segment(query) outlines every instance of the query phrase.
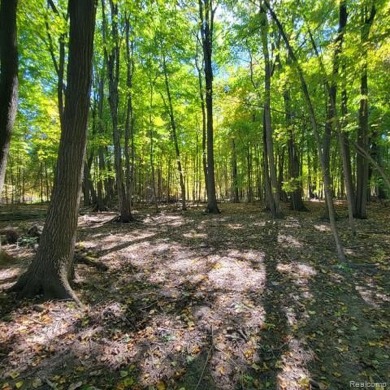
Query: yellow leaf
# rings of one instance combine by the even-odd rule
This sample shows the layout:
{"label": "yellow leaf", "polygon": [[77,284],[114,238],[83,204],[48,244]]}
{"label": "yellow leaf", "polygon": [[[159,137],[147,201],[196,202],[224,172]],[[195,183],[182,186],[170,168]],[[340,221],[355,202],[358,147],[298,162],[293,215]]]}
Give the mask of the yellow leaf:
{"label": "yellow leaf", "polygon": [[156,386],[157,390],[166,390],[166,386],[164,382],[160,381],[161,382],[158,382]]}
{"label": "yellow leaf", "polygon": [[15,385],[17,389],[20,389],[23,385],[24,382],[22,381],[18,381]]}

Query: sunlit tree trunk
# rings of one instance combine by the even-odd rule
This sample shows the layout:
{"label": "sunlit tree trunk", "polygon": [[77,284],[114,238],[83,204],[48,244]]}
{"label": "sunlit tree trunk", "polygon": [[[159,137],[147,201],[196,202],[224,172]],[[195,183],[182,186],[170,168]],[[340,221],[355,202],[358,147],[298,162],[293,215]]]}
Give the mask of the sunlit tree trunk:
{"label": "sunlit tree trunk", "polygon": [[27,271],[11,289],[26,297],[33,297],[38,294],[42,294],[46,299],[72,299],[79,301],[70,286],[70,280],[73,275],[73,259],[76,237],[76,233],[87,132],[87,124],[90,96],[93,44],[96,8],[95,0],[69,0],[70,28],[69,51],[69,58],[67,72],[67,87],[65,97],[64,117],[59,148],[57,168],[52,197],[48,211],[37,254]]}
{"label": "sunlit tree trunk", "polygon": [[18,0],[2,0],[0,8],[0,197],[3,190],[6,169],[11,137],[17,111],[18,97],[18,60],[17,37],[17,24],[16,17]]}

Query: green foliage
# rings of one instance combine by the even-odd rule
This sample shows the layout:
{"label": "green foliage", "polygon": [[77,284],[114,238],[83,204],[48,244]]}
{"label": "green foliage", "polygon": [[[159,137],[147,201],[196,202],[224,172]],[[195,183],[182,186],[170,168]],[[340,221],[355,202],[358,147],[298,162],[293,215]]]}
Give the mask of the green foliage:
{"label": "green foliage", "polygon": [[[166,93],[162,62],[165,57],[177,125],[178,140],[190,194],[204,181],[202,169],[202,118],[198,74],[194,58],[201,67],[199,40],[198,3],[194,1],[141,1],[117,0],[120,56],[118,113],[121,143],[124,147],[125,124],[128,96],[132,101],[131,144],[128,149],[134,163],[133,172],[142,181],[150,181],[151,168],[148,157],[152,151],[156,166],[163,172],[164,192],[178,192],[178,178],[175,172],[175,154],[166,102]],[[254,2],[225,0],[216,2],[214,48],[214,90],[216,171],[221,191],[226,194],[231,188],[232,139],[235,143],[240,188],[245,192],[248,186],[262,180],[264,72],[263,54],[261,48],[259,6]],[[67,45],[67,0],[54,1],[55,11],[44,0],[21,1],[19,6],[20,96],[18,117],[10,153],[10,164],[7,175],[8,188],[15,185],[20,170],[24,171],[25,186],[32,196],[42,192],[42,180],[52,182],[60,131],[57,96],[59,51],[60,39]],[[302,67],[316,111],[316,119],[322,132],[327,119],[327,99],[326,82],[336,82],[340,91],[344,88],[348,97],[348,112],[343,117],[338,113],[343,129],[353,143],[356,139],[360,98],[360,74],[364,61],[361,39],[361,13],[363,2],[347,2],[349,17],[340,59],[341,64],[336,81],[331,79],[333,58],[338,24],[338,1],[322,2],[311,0],[303,2],[287,1],[273,5]],[[312,178],[319,177],[319,166],[315,151],[314,137],[308,125],[308,116],[297,75],[275,24],[269,19],[269,40],[273,74],[271,82],[271,109],[277,160],[285,157],[287,143],[292,137],[301,158],[302,182],[307,183],[309,172]],[[380,146],[382,167],[389,169],[390,88],[388,75],[390,63],[389,4],[383,0],[375,2],[377,13],[367,45],[369,120],[372,138]],[[113,154],[112,127],[108,101],[109,92],[104,48],[111,48],[114,43],[107,31],[103,32],[102,9],[99,1],[96,27],[93,86],[87,156],[92,156],[91,174],[95,183],[113,178]],[[286,161],[282,167],[283,187],[288,193],[296,187],[295,179],[289,182]],[[291,123],[287,123],[283,94],[288,90],[291,97]],[[341,183],[340,159],[334,158],[331,165],[332,175]],[[130,57],[126,52],[125,20],[129,20]],[[331,141],[331,155],[338,155],[338,144],[335,138]],[[128,63],[132,70],[131,84],[127,82]],[[105,167],[99,166],[99,158],[103,154]],[[341,93],[337,93],[337,106],[341,105]],[[109,4],[107,0],[105,13],[109,16]],[[310,34],[319,52],[314,51]],[[352,164],[357,156],[352,150]]]}

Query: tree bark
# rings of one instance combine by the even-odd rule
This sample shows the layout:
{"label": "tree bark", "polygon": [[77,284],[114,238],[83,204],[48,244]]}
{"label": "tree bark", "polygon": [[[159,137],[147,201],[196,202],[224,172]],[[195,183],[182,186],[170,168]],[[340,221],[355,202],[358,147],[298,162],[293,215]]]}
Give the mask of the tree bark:
{"label": "tree bark", "polygon": [[264,144],[265,151],[264,158],[268,160],[267,163],[271,188],[267,191],[268,197],[267,202],[273,218],[277,218],[281,217],[280,200],[280,196],[276,171],[276,167],[274,155],[273,136],[271,113],[271,78],[272,74],[270,56],[268,46],[268,25],[267,14],[265,6],[262,4],[260,8],[261,32],[261,37],[264,60],[264,69],[265,73],[264,82],[264,115],[263,120],[265,139],[265,146]]}
{"label": "tree bark", "polygon": [[12,132],[16,116],[18,100],[18,60],[17,37],[17,24],[16,17],[18,0],[2,0],[0,8],[0,198],[4,185],[5,175]]}
{"label": "tree bark", "polygon": [[201,34],[203,47],[206,96],[205,100],[206,106],[206,116],[207,122],[206,124],[207,132],[207,205],[206,212],[211,213],[220,213],[217,203],[215,185],[214,156],[214,140],[213,117],[213,80],[212,59],[213,33],[214,15],[215,11],[212,7],[212,0],[199,0],[199,11],[201,26]]}
{"label": "tree bark", "polygon": [[294,139],[292,119],[290,90],[285,89],[283,96],[285,108],[286,121],[286,125],[289,130],[289,136],[287,144],[288,150],[288,167],[289,179],[293,181],[294,189],[289,193],[290,199],[290,208],[295,211],[308,211],[307,207],[303,204],[303,193],[302,182],[300,178],[300,160],[298,154],[297,147],[296,143]]}
{"label": "tree bark", "polygon": [[239,191],[238,174],[237,153],[236,147],[236,143],[234,138],[232,138],[232,154],[231,161],[232,177],[231,200],[234,203],[239,203],[240,199],[239,198]]}
{"label": "tree bark", "polygon": [[[366,5],[363,5],[362,14],[361,42],[363,61],[360,82],[360,93],[361,95],[359,113],[359,123],[357,141],[358,146],[368,152],[369,142],[368,101],[368,85],[367,62],[367,58],[368,50],[367,46],[370,30],[374,20],[376,12],[375,4],[374,6],[373,4],[369,14]],[[367,218],[367,209],[366,211],[368,188],[368,176],[369,168],[368,161],[362,154],[358,153],[356,157],[356,194],[355,217],[358,218],[363,219]]]}
{"label": "tree bark", "polygon": [[125,164],[125,191],[129,209],[130,211],[130,215],[132,215],[133,176],[134,168],[134,160],[132,157],[134,154],[134,128],[135,122],[133,106],[133,86],[134,64],[134,60],[133,56],[134,52],[134,43],[130,36],[130,30],[131,28],[129,15],[126,15],[125,20],[126,46],[126,75],[127,97],[127,103],[125,127],[125,142],[124,146]]}
{"label": "tree bark", "polygon": [[266,5],[270,12],[272,17],[275,22],[288,50],[288,53],[297,72],[301,85],[303,94],[308,108],[311,125],[317,145],[318,154],[320,162],[324,185],[325,198],[328,210],[330,224],[335,243],[337,253],[340,261],[346,262],[343,246],[337,229],[334,206],[331,189],[331,182],[329,172],[326,165],[326,161],[323,152],[321,138],[317,122],[314,108],[305,78],[294,51],[286,34],[283,27],[274,11],[266,0],[264,0]]}
{"label": "tree bark", "polygon": [[[126,190],[124,179],[122,156],[121,133],[118,124],[119,94],[120,53],[118,23],[119,14],[118,5],[114,0],[109,0],[111,17],[111,35],[113,43],[111,50],[107,51],[107,46],[105,46],[105,53],[108,73],[109,93],[109,103],[112,122],[112,130],[114,149],[114,165],[116,178],[115,182],[118,196],[119,212],[118,222],[128,223],[133,220],[131,212],[131,203]],[[107,22],[105,12],[105,0],[102,0],[103,18],[103,33],[106,34]]]}
{"label": "tree bark", "polygon": [[[178,139],[176,122],[174,113],[171,93],[168,73],[165,54],[163,54],[162,60],[165,84],[167,95],[168,102],[165,104],[169,115],[172,135],[175,151],[177,165],[177,169],[179,173],[179,180],[181,192],[181,196],[182,210],[186,210],[186,189],[181,159]],[[165,103],[165,98],[163,102]]]}
{"label": "tree bark", "polygon": [[24,297],[33,297],[38,294],[42,294],[46,299],[71,299],[78,300],[70,285],[70,280],[73,274],[73,263],[83,167],[87,134],[87,124],[90,95],[92,65],[93,43],[96,9],[95,0],[69,0],[70,25],[69,56],[67,72],[67,87],[65,97],[64,117],[59,148],[57,167],[51,203],[49,207],[37,254],[27,271],[10,290],[18,292]]}
{"label": "tree bark", "polygon": [[[202,163],[204,176],[205,180],[205,184],[206,194],[208,193],[207,190],[207,153],[206,149],[207,137],[206,128],[207,128],[206,124],[207,120],[206,117],[206,113],[204,93],[202,73],[202,68],[199,64],[197,54],[195,60],[195,64],[197,69],[198,75],[199,93],[201,109],[202,117]],[[199,192],[200,195],[200,189]]]}

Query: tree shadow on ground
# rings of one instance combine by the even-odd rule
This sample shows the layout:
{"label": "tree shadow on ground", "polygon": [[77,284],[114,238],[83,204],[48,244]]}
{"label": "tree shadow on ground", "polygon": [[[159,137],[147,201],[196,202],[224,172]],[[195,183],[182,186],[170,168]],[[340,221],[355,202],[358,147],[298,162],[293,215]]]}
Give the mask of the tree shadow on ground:
{"label": "tree shadow on ground", "polygon": [[[330,388],[345,388],[350,387],[350,382],[369,383],[374,387],[373,383],[385,383],[389,381],[390,364],[388,354],[384,348],[389,343],[386,321],[388,317],[388,308],[385,301],[380,305],[366,302],[359,294],[357,288],[359,283],[367,284],[367,279],[358,280],[359,276],[348,267],[339,269],[334,266],[321,266],[322,273],[314,278],[311,289],[314,296],[313,304],[307,309],[312,313],[303,328],[302,333],[307,335],[311,348],[316,351],[317,359],[309,363],[310,369],[317,378],[326,376],[326,381]],[[324,273],[327,277],[323,277]]]}
{"label": "tree shadow on ground", "polygon": [[[330,235],[326,232],[311,234],[313,227],[302,229],[307,220],[289,219],[274,223],[256,215],[243,215],[237,212],[213,216],[188,213],[157,217],[137,227],[120,226],[116,231],[104,226],[103,231],[85,228],[79,234],[110,268],[106,273],[82,265],[78,266],[79,279],[76,289],[90,308],[82,313],[69,303],[48,303],[39,307],[44,311],[39,312],[31,306],[9,312],[12,322],[0,326],[3,330],[9,325],[10,343],[6,343],[0,368],[9,370],[21,355],[25,361],[18,365],[19,375],[15,380],[5,379],[14,385],[18,380],[30,381],[39,372],[44,373],[51,382],[65,388],[75,383],[103,388],[144,389],[151,387],[177,389],[183,386],[189,389],[273,389],[344,388],[351,377],[362,370],[381,380],[386,372],[384,357],[385,329],[379,311],[358,298],[349,300],[349,296],[358,297],[352,279],[343,279],[343,274],[331,267]],[[374,334],[363,326],[367,321],[371,323],[374,308],[377,327]],[[361,308],[368,311],[355,321]],[[343,378],[344,372],[352,368],[351,375]],[[111,234],[108,241],[103,240],[105,234]],[[335,361],[341,368],[333,367]]]}

